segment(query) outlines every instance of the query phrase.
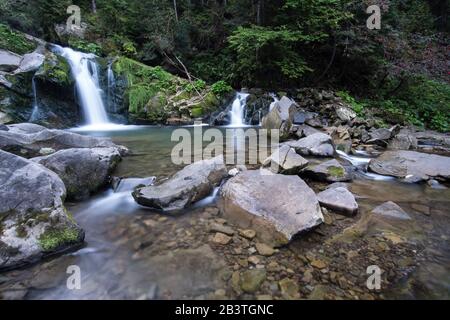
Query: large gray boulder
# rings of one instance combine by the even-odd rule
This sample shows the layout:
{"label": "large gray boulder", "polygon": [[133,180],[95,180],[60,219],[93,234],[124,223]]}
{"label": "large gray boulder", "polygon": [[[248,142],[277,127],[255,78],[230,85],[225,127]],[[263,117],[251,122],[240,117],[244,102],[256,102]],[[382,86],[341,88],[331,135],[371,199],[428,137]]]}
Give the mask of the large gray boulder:
{"label": "large gray boulder", "polygon": [[327,182],[343,182],[351,180],[351,176],[347,169],[339,163],[336,159],[333,159],[328,161],[321,163],[317,165],[311,165],[304,169],[303,173],[310,178],[318,181]]}
{"label": "large gray boulder", "polygon": [[374,172],[380,174],[405,179],[412,182],[426,181],[430,179],[434,179],[444,181],[450,181],[450,157],[431,154],[421,153],[413,151],[385,151],[380,157],[373,159],[369,163],[369,169]]}
{"label": "large gray boulder", "polygon": [[308,161],[296,153],[294,149],[286,145],[282,145],[279,149],[274,152],[271,156],[264,161],[263,166],[268,167],[273,173],[290,174],[298,174],[303,168],[307,166]]}
{"label": "large gray boulder", "polygon": [[332,139],[329,135],[322,133],[316,133],[296,141],[289,141],[285,142],[285,144],[295,149],[298,154],[305,156],[311,156],[332,157],[335,152],[335,148],[333,144]]}
{"label": "large gray boulder", "polygon": [[25,54],[22,58],[20,62],[20,64],[17,69],[13,71],[13,74],[31,72],[29,71],[34,71],[40,68],[40,67],[43,63],[45,59],[44,55],[38,52],[33,52],[31,53]]}
{"label": "large gray boulder", "polygon": [[270,129],[280,130],[279,133],[280,138],[286,138],[289,134],[293,123],[295,110],[297,105],[294,101],[284,96],[281,100],[274,103],[272,108],[267,115],[263,117],[262,122],[262,128],[265,129],[272,130]]}
{"label": "large gray boulder", "polygon": [[21,56],[9,51],[0,49],[0,71],[6,72],[10,72],[16,69],[20,64],[20,62],[22,58]]}
{"label": "large gray boulder", "polygon": [[110,175],[117,165],[121,158],[120,154],[116,148],[70,148],[72,149],[61,150],[47,156],[38,157],[31,160],[44,166],[57,174],[62,180],[66,186],[68,198],[78,200],[86,198],[92,193],[96,191],[101,187],[110,182]]}
{"label": "large gray boulder", "polygon": [[323,222],[323,216],[316,196],[312,189],[301,179],[297,176],[292,176],[276,174],[265,174],[258,170],[249,170],[243,172],[227,181],[222,187],[219,206],[225,218],[233,222],[243,229],[252,229],[257,232],[257,236],[261,241],[274,246],[286,245],[297,233],[313,228]]}
{"label": "large gray boulder", "polygon": [[15,155],[0,150],[0,270],[13,268],[32,263],[45,256],[69,249],[82,243],[84,236],[84,232],[68,214],[63,205],[66,193],[65,185],[55,173],[38,164]]}
{"label": "large gray boulder", "polygon": [[124,147],[114,144],[111,140],[104,138],[99,138],[87,136],[63,130],[51,130],[41,126],[29,124],[8,125],[8,131],[0,131],[0,149],[28,158],[43,155],[39,152],[44,148],[51,148],[57,151],[70,148],[84,148],[109,147],[116,148],[122,155],[127,153],[128,150]]}
{"label": "large gray boulder", "polygon": [[165,211],[179,210],[185,208],[194,203],[210,195],[215,187],[228,175],[222,155],[211,159],[199,161],[185,167],[168,180],[158,185],[153,185],[137,189],[133,192],[133,196],[138,204]]}
{"label": "large gray boulder", "polygon": [[319,202],[321,205],[327,208],[343,214],[352,216],[356,214],[358,210],[358,205],[356,201],[354,196],[347,188],[338,186],[339,187],[335,187],[329,188],[321,192],[317,195]]}

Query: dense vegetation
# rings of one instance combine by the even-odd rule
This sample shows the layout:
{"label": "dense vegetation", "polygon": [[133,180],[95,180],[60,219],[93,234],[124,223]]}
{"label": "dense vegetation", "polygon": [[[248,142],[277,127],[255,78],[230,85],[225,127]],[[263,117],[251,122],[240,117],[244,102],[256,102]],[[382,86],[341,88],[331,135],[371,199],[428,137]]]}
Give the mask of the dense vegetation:
{"label": "dense vegetation", "polygon": [[[12,27],[55,42],[68,44],[79,49],[103,55],[119,54],[153,66],[159,65],[170,72],[215,84],[216,91],[230,84],[236,87],[261,87],[272,90],[302,87],[328,87],[337,90],[362,115],[368,112],[401,122],[407,122],[443,131],[449,131],[450,86],[448,80],[448,3],[444,0],[378,0],[382,13],[382,30],[369,30],[366,26],[366,9],[372,1],[324,0],[99,0],[37,0],[33,1],[5,0],[0,5],[0,19]],[[81,7],[81,19],[86,29],[84,39],[63,36],[55,31],[55,24],[64,24],[68,16],[66,9],[71,3]]]}

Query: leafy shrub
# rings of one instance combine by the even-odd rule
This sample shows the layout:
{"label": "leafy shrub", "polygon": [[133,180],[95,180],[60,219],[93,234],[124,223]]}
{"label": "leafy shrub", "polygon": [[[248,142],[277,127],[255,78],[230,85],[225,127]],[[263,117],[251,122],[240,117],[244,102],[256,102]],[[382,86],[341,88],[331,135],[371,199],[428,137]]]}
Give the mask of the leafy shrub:
{"label": "leafy shrub", "polygon": [[68,44],[69,42],[69,46],[75,49],[83,52],[90,53],[97,55],[100,55],[102,52],[102,47],[99,45],[95,43],[91,43],[84,40],[78,39],[69,39]]}
{"label": "leafy shrub", "polygon": [[350,105],[355,112],[360,116],[363,114],[363,111],[366,106],[366,103],[360,102],[359,102],[352,96],[346,91],[338,91],[336,94],[346,103]]}
{"label": "leafy shrub", "polygon": [[7,26],[3,24],[0,24],[0,48],[8,50],[18,54],[24,54],[28,52],[33,51],[36,47],[34,43],[25,38],[21,33],[15,32]]}
{"label": "leafy shrub", "polygon": [[215,82],[211,87],[211,91],[217,96],[223,96],[228,93],[232,91],[233,91],[233,89],[229,84],[222,80]]}

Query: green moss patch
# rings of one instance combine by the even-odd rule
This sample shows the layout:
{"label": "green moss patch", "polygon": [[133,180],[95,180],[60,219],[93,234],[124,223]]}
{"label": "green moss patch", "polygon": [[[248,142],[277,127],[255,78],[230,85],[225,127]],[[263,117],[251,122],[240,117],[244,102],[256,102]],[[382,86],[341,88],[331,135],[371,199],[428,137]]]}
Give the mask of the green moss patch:
{"label": "green moss patch", "polygon": [[335,177],[344,177],[345,173],[345,170],[343,168],[334,166],[331,166],[327,168],[328,173],[332,176]]}
{"label": "green moss patch", "polygon": [[34,51],[36,47],[35,43],[27,39],[22,33],[16,32],[11,29],[7,26],[3,24],[0,24],[0,49],[4,49],[22,55],[29,52]]}
{"label": "green moss patch", "polygon": [[67,228],[65,229],[50,229],[44,232],[39,238],[39,244],[44,251],[53,251],[63,246],[71,243],[75,243],[78,241],[79,233],[78,229]]}
{"label": "green moss patch", "polygon": [[62,86],[69,86],[73,84],[73,80],[71,74],[70,67],[65,59],[55,55],[51,54],[46,57],[43,64],[37,74],[38,77],[44,79],[45,81],[49,81]]}

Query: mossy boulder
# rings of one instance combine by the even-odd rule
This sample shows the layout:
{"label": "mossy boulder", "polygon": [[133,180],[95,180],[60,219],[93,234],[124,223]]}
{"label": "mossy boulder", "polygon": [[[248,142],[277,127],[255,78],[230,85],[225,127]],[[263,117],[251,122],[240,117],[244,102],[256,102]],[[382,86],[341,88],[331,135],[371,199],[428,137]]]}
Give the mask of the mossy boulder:
{"label": "mossy boulder", "polygon": [[15,53],[21,55],[35,50],[37,46],[35,42],[31,39],[22,33],[14,31],[6,25],[0,23],[0,49],[4,49]]}
{"label": "mossy boulder", "polygon": [[160,67],[151,67],[141,63],[125,57],[119,57],[114,59],[112,67],[115,74],[119,77],[119,82],[125,82],[123,97],[124,96],[123,104],[127,107],[130,122],[138,122],[159,123],[166,124],[169,118],[203,118],[207,117],[221,106],[223,102],[224,96],[229,97],[228,92],[218,91],[215,92],[201,80],[191,82],[187,80],[169,73],[164,70]]}
{"label": "mossy boulder", "polygon": [[351,176],[347,169],[339,163],[336,159],[334,159],[321,163],[317,165],[312,165],[307,168],[301,173],[308,177],[318,181],[329,182],[342,182],[351,180]]}

